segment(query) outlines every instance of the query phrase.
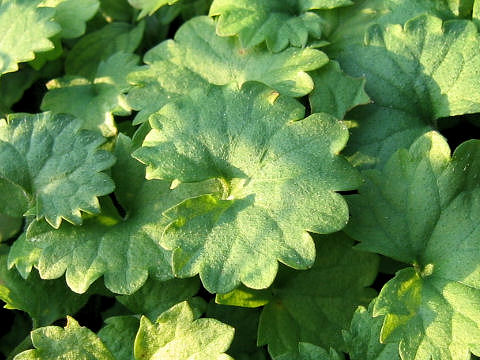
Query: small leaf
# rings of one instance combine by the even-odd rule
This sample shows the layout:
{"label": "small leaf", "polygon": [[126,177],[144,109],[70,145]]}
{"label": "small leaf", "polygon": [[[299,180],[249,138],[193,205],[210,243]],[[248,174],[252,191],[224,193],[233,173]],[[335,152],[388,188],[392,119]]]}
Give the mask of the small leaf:
{"label": "small leaf", "polygon": [[35,52],[40,52],[50,50],[54,48],[53,43],[48,39],[61,31],[60,26],[53,21],[55,10],[51,8],[42,8],[38,7],[39,0],[0,0],[0,32],[2,35],[0,38],[0,75],[18,70],[18,63],[35,59]]}
{"label": "small leaf", "polygon": [[195,319],[192,311],[187,302],[183,302],[176,305],[161,315],[155,323],[151,323],[146,317],[142,317],[140,323],[140,327],[135,340],[135,347],[134,351],[135,359],[146,359],[185,360],[193,358],[200,360],[227,360],[231,358],[224,353],[228,348],[233,338],[234,332],[233,328],[218,321],[213,319]]}
{"label": "small leaf", "polygon": [[276,360],[342,360],[345,358],[339,354],[333,349],[328,352],[322,348],[312,344],[302,342],[298,344],[298,349],[283,354],[274,358]]}
{"label": "small leaf", "polygon": [[359,105],[370,103],[370,100],[364,89],[365,82],[365,78],[353,78],[345,74],[340,68],[337,62],[331,61],[327,65],[313,72],[312,75],[315,85],[313,92],[309,96],[312,112],[323,112],[331,114],[339,119],[343,119],[347,111]]}
{"label": "small leaf", "polygon": [[[80,122],[69,116],[44,113],[35,115],[21,114],[10,115],[7,123],[0,123],[0,184],[2,196],[7,200],[2,204],[0,212],[16,216],[22,216],[30,207],[37,219],[45,218],[49,224],[56,228],[60,226],[62,218],[77,225],[82,223],[80,210],[94,214],[99,213],[100,209],[97,197],[112,192],[114,185],[111,179],[101,171],[113,166],[114,158],[110,153],[97,149],[105,140],[101,135],[80,129]],[[5,212],[16,205],[16,209]]]}
{"label": "small leaf", "polygon": [[116,360],[130,360],[134,358],[133,351],[133,346],[139,326],[139,319],[133,316],[117,316],[115,317],[111,317],[105,320],[106,325],[98,332],[98,336],[103,343],[111,352]]}
{"label": "small leaf", "polygon": [[148,15],[152,15],[154,13],[161,7],[167,5],[172,5],[180,0],[128,0],[128,1],[132,7],[142,10],[138,16],[138,20]]}
{"label": "small leaf", "polygon": [[343,0],[286,0],[214,0],[210,9],[209,16],[218,16],[217,27],[217,33],[221,36],[231,36],[238,35],[243,48],[251,48],[265,41],[269,49],[275,52],[279,52],[290,45],[297,47],[305,47],[309,36],[315,39],[321,38],[322,30],[322,18],[310,9],[326,9],[353,4],[353,1]]}
{"label": "small leaf", "polygon": [[108,360],[116,360],[110,352],[95,334],[88,329],[79,325],[73,318],[67,316],[67,324],[65,328],[54,326],[43,327],[32,331],[31,336],[35,350],[28,350],[15,356],[14,360],[47,360],[70,359],[85,359]]}
{"label": "small leaf", "polygon": [[48,325],[68,314],[78,311],[88,301],[88,296],[82,296],[70,292],[62,280],[48,281],[40,279],[37,273],[33,273],[27,280],[23,279],[15,270],[7,270],[7,258],[8,248],[4,246],[0,246],[0,299],[6,303],[5,308],[10,309],[17,309],[27,312],[34,321],[35,326],[43,326]]}

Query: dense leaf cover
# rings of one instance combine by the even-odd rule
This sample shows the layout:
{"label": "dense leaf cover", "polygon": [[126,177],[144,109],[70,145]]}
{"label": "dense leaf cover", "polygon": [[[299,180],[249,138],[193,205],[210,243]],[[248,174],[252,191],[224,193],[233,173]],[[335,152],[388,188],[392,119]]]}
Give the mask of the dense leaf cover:
{"label": "dense leaf cover", "polygon": [[0,0],[0,298],[5,308],[1,310],[0,355],[12,360],[75,359],[123,360],[140,359],[203,360],[466,360],[480,357],[480,140],[476,140],[480,118],[480,0]]}

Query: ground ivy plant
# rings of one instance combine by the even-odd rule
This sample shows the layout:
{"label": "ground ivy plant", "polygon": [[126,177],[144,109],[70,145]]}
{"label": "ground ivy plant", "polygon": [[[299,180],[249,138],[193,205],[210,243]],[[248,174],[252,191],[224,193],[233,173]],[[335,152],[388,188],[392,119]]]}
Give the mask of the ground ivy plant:
{"label": "ground ivy plant", "polygon": [[480,117],[480,0],[0,0],[0,294],[1,308],[0,357],[15,360],[79,359],[137,360],[471,360],[480,357],[480,145],[478,140]]}

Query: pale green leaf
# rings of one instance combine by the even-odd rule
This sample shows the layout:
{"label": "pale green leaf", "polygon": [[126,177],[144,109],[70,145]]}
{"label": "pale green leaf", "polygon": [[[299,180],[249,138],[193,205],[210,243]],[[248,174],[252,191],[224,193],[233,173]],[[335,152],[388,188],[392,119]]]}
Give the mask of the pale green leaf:
{"label": "pale green leaf", "polygon": [[476,24],[478,26],[476,27],[480,29],[480,2],[479,0],[475,0],[474,2],[472,14],[472,19]]}
{"label": "pale green leaf", "polygon": [[358,307],[353,317],[349,330],[344,330],[343,335],[349,356],[351,360],[400,360],[398,348],[398,344],[395,343],[385,344],[380,343],[380,332],[383,324],[384,318],[380,316],[373,318],[373,308],[375,299],[369,305],[368,310],[362,306]]}
{"label": "pale green leaf", "polygon": [[152,15],[154,13],[161,7],[166,5],[170,5],[174,4],[180,0],[128,0],[131,6],[141,10],[138,16],[138,20],[148,15]]}
{"label": "pale green leaf", "polygon": [[73,75],[86,78],[90,80],[94,79],[101,62],[106,60],[111,56],[118,52],[133,53],[140,43],[143,35],[145,25],[142,21],[136,26],[127,23],[117,22],[113,22],[96,31],[90,33],[84,36],[79,40],[68,54],[65,61],[65,69],[67,75]]}
{"label": "pale green leaf", "polygon": [[202,360],[228,360],[233,358],[225,354],[233,339],[234,329],[214,319],[195,319],[192,310],[186,301],[174,306],[165,312],[153,323],[145,317],[141,318],[139,331],[135,340],[134,353],[136,359],[169,360],[185,360],[189,359]]}
{"label": "pale green leaf", "polygon": [[251,48],[265,41],[269,49],[275,52],[280,51],[290,45],[297,47],[305,47],[309,37],[316,39],[320,38],[322,34],[322,18],[310,9],[326,9],[353,4],[353,1],[343,0],[251,0],[214,0],[211,6],[209,16],[218,16],[217,27],[217,34],[221,36],[231,36],[238,35],[242,47]]}
{"label": "pale green leaf", "polygon": [[340,68],[337,62],[331,60],[327,65],[313,72],[312,77],[316,86],[309,97],[312,112],[326,112],[340,119],[344,118],[346,112],[359,105],[370,103],[370,100],[364,89],[365,83],[365,78],[353,78],[345,74]]}
{"label": "pale green leaf", "polygon": [[316,243],[318,251],[317,259],[311,270],[301,271],[288,270],[280,273],[272,288],[273,298],[264,308],[261,315],[258,333],[258,345],[268,344],[269,352],[274,357],[289,351],[295,350],[298,342],[307,342],[327,348],[332,347],[339,350],[344,350],[345,346],[342,335],[342,330],[347,328],[358,305],[368,303],[375,294],[374,290],[368,287],[376,277],[378,264],[378,259],[376,255],[357,251],[352,249],[353,241],[341,233],[333,235],[320,237]]}
{"label": "pale green leaf", "polygon": [[20,275],[25,279],[27,279],[34,265],[38,264],[38,260],[41,253],[40,249],[36,247],[34,243],[26,240],[26,236],[25,231],[17,238],[10,248],[7,262],[9,269],[15,266]]}
{"label": "pale green leaf", "polygon": [[103,136],[113,136],[117,132],[113,115],[130,115],[130,108],[127,104],[125,94],[130,87],[126,80],[127,75],[137,69],[138,58],[136,55],[119,52],[114,54],[106,60],[101,62],[93,81],[81,77],[69,76],[53,80],[47,83],[48,91],[43,99],[41,106],[42,110],[48,110],[57,113],[67,113],[75,116],[83,121],[83,128],[93,130],[100,130]]}
{"label": "pale green leaf", "polygon": [[308,343],[302,342],[298,344],[298,349],[283,354],[274,358],[276,360],[342,360],[344,359],[343,355],[338,354],[334,349],[330,349],[330,351],[326,351],[326,350],[318,346]]}
{"label": "pale green leaf", "polygon": [[43,326],[51,324],[54,321],[79,310],[88,301],[88,296],[75,294],[71,292],[62,280],[49,281],[41,280],[36,272],[30,275],[27,280],[23,279],[16,271],[7,269],[7,260],[8,248],[5,246],[0,246],[0,299],[6,303],[5,308],[10,309],[17,309],[27,312],[33,320],[35,326]]}
{"label": "pale green leaf", "polygon": [[32,331],[31,336],[35,349],[23,352],[15,356],[14,360],[67,360],[71,359],[80,360],[116,360],[110,352],[95,334],[88,329],[79,325],[73,318],[67,317],[67,324],[65,328],[54,326],[43,327]]}
{"label": "pale green leaf", "polygon": [[355,170],[338,154],[347,142],[348,132],[345,126],[327,114],[315,114],[301,121],[305,109],[295,100],[281,95],[261,84],[248,82],[239,90],[232,86],[212,87],[207,93],[194,90],[190,96],[166,105],[150,119],[152,129],[145,139],[142,147],[134,152],[135,157],[147,164],[147,177],[196,183],[213,178],[223,186],[223,196],[216,194],[191,197],[164,213],[169,223],[161,240],[162,246],[175,251],[173,259],[175,272],[179,277],[188,277],[199,273],[203,284],[209,291],[223,293],[230,291],[241,283],[254,288],[267,288],[275,278],[279,261],[291,267],[305,269],[313,263],[315,251],[313,241],[307,232],[330,233],[342,228],[348,220],[348,211],[343,199],[336,191],[354,189],[360,182]]}
{"label": "pale green leaf", "polygon": [[308,94],[313,88],[313,81],[306,71],[314,70],[326,64],[329,60],[324,53],[310,48],[302,49],[290,48],[277,54],[272,54],[265,49],[257,48],[248,50],[241,48],[237,40],[233,38],[222,38],[216,35],[214,21],[206,17],[196,17],[183,24],[177,32],[174,40],[167,40],[149,51],[145,56],[144,60],[148,65],[144,70],[130,75],[129,79],[135,86],[130,92],[128,100],[132,108],[141,111],[136,123],[144,122],[152,114],[174,98],[188,93],[198,87],[207,88],[208,84],[223,85],[235,82],[239,87],[248,81],[258,81],[270,86],[281,94],[298,97]]}
{"label": "pale green leaf", "polygon": [[53,21],[55,10],[50,8],[38,8],[39,0],[0,0],[0,43],[0,75],[5,73],[17,71],[19,62],[34,60],[35,52],[40,52],[50,50],[54,48],[53,43],[48,39],[61,31],[60,26]]}
{"label": "pale green leaf", "polygon": [[403,360],[449,360],[467,358],[469,351],[479,355],[480,329],[480,276],[477,253],[480,248],[480,236],[477,219],[480,214],[480,190],[478,180],[480,173],[480,142],[468,141],[459,146],[452,157],[446,141],[434,131],[419,139],[407,150],[400,150],[391,157],[382,171],[365,171],[366,184],[359,190],[360,194],[350,196],[351,220],[347,229],[350,235],[361,242],[360,248],[380,253],[413,265],[413,267],[399,271],[396,276],[384,286],[374,307],[374,316],[385,315],[381,336],[382,342],[399,343],[400,354]]}
{"label": "pale green leaf", "polygon": [[[35,115],[23,114],[13,114],[8,117],[8,122],[0,123],[0,183],[2,198],[7,198],[1,207],[10,207],[22,194],[23,200],[13,215],[20,216],[31,208],[37,219],[45,218],[55,229],[60,226],[62,218],[74,224],[82,224],[81,211],[94,214],[99,213],[100,209],[97,197],[112,192],[114,185],[111,179],[102,171],[112,166],[114,158],[111,154],[97,148],[106,140],[98,134],[80,129],[81,122],[67,115],[53,115],[49,112]],[[15,190],[15,192],[5,192],[5,189]]]}
{"label": "pale green leaf", "polygon": [[133,351],[133,346],[139,326],[139,318],[132,316],[117,316],[115,317],[111,317],[105,320],[106,325],[98,332],[98,336],[103,343],[111,352],[116,360],[131,360],[134,358]]}
{"label": "pale green leaf", "polygon": [[198,291],[200,287],[200,282],[196,277],[189,279],[174,279],[162,282],[154,279],[150,279],[137,291],[130,295],[117,296],[116,299],[127,308],[136,314],[142,314],[154,321],[159,315],[174,305],[182,301],[190,300]]}
{"label": "pale green leaf", "polygon": [[86,29],[86,22],[92,18],[98,10],[100,5],[98,0],[41,0],[40,5],[42,7],[49,7],[55,9],[54,21],[62,27],[61,36],[63,38],[75,38],[84,34]]}

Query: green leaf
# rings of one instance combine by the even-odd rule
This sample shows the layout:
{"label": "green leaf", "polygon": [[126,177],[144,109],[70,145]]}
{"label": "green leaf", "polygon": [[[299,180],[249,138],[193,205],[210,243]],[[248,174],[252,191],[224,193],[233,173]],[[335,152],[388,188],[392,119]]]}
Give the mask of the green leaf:
{"label": "green leaf", "polygon": [[148,119],[149,115],[159,110],[162,106],[176,97],[187,94],[196,87],[206,88],[210,84],[221,85],[236,83],[239,87],[248,81],[259,81],[273,88],[281,94],[297,97],[308,94],[313,88],[313,82],[310,76],[305,72],[319,68],[328,62],[327,55],[317,50],[309,48],[302,49],[290,48],[277,54],[272,54],[265,49],[257,48],[247,50],[240,47],[238,41],[233,38],[222,38],[216,35],[214,21],[207,17],[196,17],[183,24],[177,32],[174,40],[165,41],[149,51],[143,60],[149,65],[143,71],[130,75],[129,80],[136,86],[131,90],[128,101],[131,107],[141,112],[135,123],[140,123]]}
{"label": "green leaf", "polygon": [[172,5],[180,0],[128,0],[131,6],[141,10],[138,16],[138,20],[148,15],[151,15],[157,11],[161,7],[167,5]]}
{"label": "green leaf", "polygon": [[279,261],[295,268],[304,269],[312,265],[315,255],[314,245],[307,231],[329,233],[342,229],[348,218],[348,210],[342,197],[335,192],[355,188],[360,182],[355,170],[338,154],[347,141],[348,131],[343,125],[327,114],[315,114],[301,121],[305,109],[297,102],[257,83],[247,83],[239,90],[231,86],[213,87],[207,93],[193,90],[191,96],[169,104],[151,118],[152,129],[145,139],[142,147],[134,152],[134,156],[148,165],[146,177],[197,183],[209,179],[214,179],[223,186],[223,196],[215,194],[192,197],[165,212],[168,224],[161,241],[163,246],[174,251],[173,261],[176,276],[188,277],[199,273],[203,284],[208,291],[223,293],[230,291],[242,282],[249,287],[264,288],[271,284],[276,274]]}
{"label": "green leaf", "polygon": [[132,20],[134,10],[129,4],[127,0],[100,0],[100,10],[101,14],[105,17],[107,21],[110,20],[128,22]]}
{"label": "green leaf", "polygon": [[159,317],[155,323],[151,323],[146,317],[142,317],[140,323],[140,327],[135,340],[135,349],[134,351],[135,359],[148,359],[185,360],[194,358],[200,360],[226,360],[232,358],[224,353],[228,348],[233,338],[234,332],[233,328],[214,319],[195,319],[192,311],[187,302],[182,302],[174,306]]}
{"label": "green leaf", "polygon": [[130,295],[117,296],[116,299],[127,308],[136,314],[142,314],[153,320],[157,319],[159,315],[174,305],[182,301],[190,300],[198,291],[200,287],[200,282],[196,277],[189,279],[174,279],[163,282],[154,279],[150,279],[137,291]]}
{"label": "green leaf", "polygon": [[18,63],[35,59],[34,53],[39,52],[46,51],[54,48],[53,43],[48,39],[61,31],[60,26],[53,21],[55,10],[50,8],[38,8],[39,0],[0,0],[0,32],[2,35],[0,39],[0,75],[6,73],[18,70]]}
{"label": "green leaf", "polygon": [[479,0],[475,0],[474,3],[472,13],[472,19],[480,30],[480,2]]}
{"label": "green leaf", "polygon": [[111,56],[118,52],[133,53],[139,45],[143,35],[145,25],[142,21],[136,26],[120,22],[113,22],[96,31],[90,33],[84,36],[79,40],[68,54],[65,63],[66,75],[74,75],[92,80],[95,78],[101,62],[106,60]]}
{"label": "green leaf", "polygon": [[212,302],[208,304],[206,316],[216,319],[235,328],[235,336],[228,352],[230,354],[236,359],[250,359],[258,355],[257,354],[259,349],[256,344],[257,336],[257,330],[259,321],[260,309],[248,309],[236,306],[227,306],[216,304]]}
{"label": "green leaf", "polygon": [[9,269],[15,266],[17,270],[24,279],[27,279],[34,265],[36,265],[41,254],[41,250],[32,242],[26,240],[26,234],[24,231],[15,241],[10,248],[7,262]]}
{"label": "green leaf", "polygon": [[311,0],[214,0],[211,6],[209,16],[218,16],[217,27],[217,34],[221,36],[231,36],[238,35],[242,48],[251,48],[265,41],[269,49],[275,52],[280,51],[290,45],[297,47],[305,47],[309,36],[316,39],[320,38],[322,33],[322,18],[310,9],[325,9],[354,4],[350,0],[331,0],[327,1]]}
{"label": "green leaf", "polygon": [[54,326],[43,327],[32,331],[31,336],[35,349],[25,351],[17,355],[13,360],[47,360],[70,359],[85,359],[108,360],[116,360],[110,352],[95,334],[88,329],[79,325],[73,318],[67,316],[67,324],[65,328]]}
{"label": "green leaf", "polygon": [[380,334],[384,319],[385,318],[380,316],[373,318],[373,308],[375,301],[374,299],[368,306],[368,310],[362,306],[358,307],[353,317],[349,330],[344,331],[343,335],[349,355],[351,360],[400,360],[397,343],[384,344],[380,343]]}
{"label": "green leaf", "polygon": [[41,75],[30,67],[26,67],[21,70],[3,75],[0,80],[0,118],[1,118],[12,112],[11,107],[21,99],[25,91],[32,86],[32,85],[39,77]]}
{"label": "green leaf", "polygon": [[[168,182],[160,181],[145,181],[144,170],[140,163],[130,157],[131,149],[130,139],[121,134],[117,141],[115,152],[117,163],[112,169],[112,176],[117,186],[116,197],[126,212],[125,218],[121,219],[110,201],[105,200],[102,207],[103,211],[101,215],[83,220],[83,226],[79,227],[64,224],[58,230],[54,230],[38,221],[31,224],[28,230],[28,238],[35,243],[36,252],[32,255],[32,249],[26,248],[27,252],[23,257],[35,259],[42,278],[51,279],[57,278],[66,273],[66,282],[74,292],[83,293],[99,277],[104,276],[105,284],[108,289],[117,294],[132,294],[144,284],[149,274],[157,279],[166,280],[173,278],[170,261],[171,254],[157,244],[164,226],[161,215],[164,210],[178,203],[184,198],[183,189],[189,194],[196,194],[196,185],[180,187],[175,191],[170,191]],[[211,191],[212,187],[201,184],[201,193]],[[9,264],[16,263],[16,259],[12,257]],[[18,250],[18,256],[22,259],[22,252]]]}
{"label": "green leaf", "polygon": [[6,303],[5,308],[10,309],[17,309],[27,312],[33,320],[35,326],[43,326],[48,325],[68,314],[74,313],[80,309],[88,300],[88,296],[84,295],[82,296],[73,293],[67,288],[62,280],[52,281],[41,280],[37,273],[33,273],[26,281],[14,270],[7,270],[7,258],[8,248],[4,246],[0,246],[0,299]]}
{"label": "green leaf", "polygon": [[43,99],[41,106],[42,110],[48,110],[58,113],[67,113],[75,116],[83,121],[83,128],[93,130],[100,130],[103,136],[112,136],[116,134],[117,130],[115,126],[113,115],[130,115],[130,108],[126,103],[126,93],[130,87],[126,80],[128,74],[137,69],[138,58],[136,55],[118,52],[101,62],[93,81],[83,78],[68,75],[62,78],[53,80],[47,83],[48,92]]}
{"label": "green leaf", "polygon": [[98,10],[100,5],[98,0],[41,0],[40,5],[42,7],[46,7],[55,8],[55,13],[54,20],[62,27],[61,36],[63,38],[75,38],[84,34],[86,29],[86,22],[92,18]]}
{"label": "green leaf", "polygon": [[4,358],[9,360],[14,358],[13,356],[31,347],[30,334],[31,329],[32,331],[32,321],[30,317],[25,313],[19,312],[14,313],[13,323],[11,327],[9,332],[4,335],[0,337],[0,353],[2,353],[6,356]]}
{"label": "green leaf", "polygon": [[323,112],[331,114],[339,119],[343,119],[347,111],[359,105],[370,103],[370,100],[364,89],[365,83],[365,78],[353,78],[345,74],[340,68],[339,64],[334,61],[330,61],[327,65],[311,73],[315,84],[315,87],[309,97],[312,112]]}
{"label": "green leaf", "polygon": [[375,104],[354,115],[358,122],[358,129],[352,133],[352,141],[347,151],[354,156],[354,163],[358,165],[381,166],[400,147],[409,147],[417,137],[437,126],[438,118],[480,112],[480,76],[476,70],[480,65],[480,42],[477,30],[471,21],[461,20],[443,21],[427,14],[408,21],[403,28],[401,25],[391,25],[384,28],[378,25],[372,26],[367,32],[364,44],[355,44],[343,47],[343,51],[335,55],[346,72],[355,76],[366,76],[366,90]]}
{"label": "green leaf", "polygon": [[383,287],[374,308],[373,315],[385,315],[381,336],[382,342],[399,343],[400,354],[403,360],[440,359],[444,360],[466,358],[469,350],[479,355],[480,331],[479,293],[480,285],[477,253],[480,246],[480,236],[476,219],[480,213],[480,191],[477,179],[480,173],[479,153],[480,141],[468,141],[459,146],[452,157],[447,143],[439,134],[431,132],[419,139],[407,150],[400,150],[392,156],[382,171],[365,171],[366,183],[359,191],[360,195],[350,196],[351,218],[347,231],[353,237],[362,242],[359,247],[363,249],[376,252],[413,265],[413,268],[403,269]]}
{"label": "green leaf", "polygon": [[0,242],[5,241],[9,239],[13,236],[18,233],[21,228],[22,224],[22,218],[18,217],[11,217],[7,215],[0,214]]}
{"label": "green leaf", "polygon": [[[100,209],[97,197],[112,192],[115,185],[103,171],[113,165],[114,158],[111,154],[98,148],[105,140],[101,135],[80,129],[80,122],[69,116],[43,113],[38,115],[20,114],[13,114],[8,117],[8,123],[0,123],[0,193],[5,202],[1,206],[0,212],[15,216],[22,216],[29,208],[38,220],[44,217],[49,224],[56,228],[60,226],[62,218],[77,225],[82,223],[81,210],[92,214],[99,213]],[[16,211],[8,211],[14,205]]]}
{"label": "green leaf", "polygon": [[377,275],[378,259],[376,255],[356,251],[352,249],[353,241],[341,233],[333,235],[320,237],[316,243],[318,251],[318,256],[312,269],[303,272],[288,270],[280,273],[271,290],[273,298],[264,308],[261,315],[258,333],[258,345],[268,344],[269,353],[274,357],[289,351],[295,350],[298,342],[307,342],[324,347],[333,347],[339,350],[345,350],[345,345],[340,331],[348,327],[354,312],[358,305],[367,304],[375,294],[374,290],[366,287],[370,286]]}
{"label": "green leaf", "polygon": [[98,332],[98,336],[103,343],[111,352],[116,360],[130,360],[134,358],[133,350],[133,346],[139,325],[139,319],[133,316],[118,316],[114,317],[111,317],[105,320],[106,325]]}
{"label": "green leaf", "polygon": [[342,360],[345,358],[339,354],[333,349],[328,352],[322,348],[312,344],[302,342],[298,344],[298,349],[283,354],[274,358],[276,360]]}

